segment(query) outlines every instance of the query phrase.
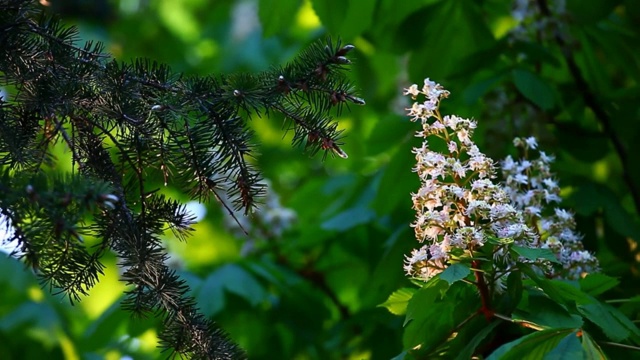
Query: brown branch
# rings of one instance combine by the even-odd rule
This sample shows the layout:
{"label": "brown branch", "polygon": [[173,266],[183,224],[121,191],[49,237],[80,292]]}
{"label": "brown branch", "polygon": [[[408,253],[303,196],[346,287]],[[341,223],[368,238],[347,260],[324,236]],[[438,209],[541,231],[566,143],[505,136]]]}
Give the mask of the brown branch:
{"label": "brown branch", "polygon": [[[482,272],[478,270],[474,270],[474,274],[476,279],[476,285],[480,293],[481,303],[481,307],[478,312],[485,314],[484,315],[488,322],[494,316],[494,312],[491,308],[491,301],[489,291]],[[472,260],[472,267],[475,269],[480,269],[481,264],[479,260]]]}

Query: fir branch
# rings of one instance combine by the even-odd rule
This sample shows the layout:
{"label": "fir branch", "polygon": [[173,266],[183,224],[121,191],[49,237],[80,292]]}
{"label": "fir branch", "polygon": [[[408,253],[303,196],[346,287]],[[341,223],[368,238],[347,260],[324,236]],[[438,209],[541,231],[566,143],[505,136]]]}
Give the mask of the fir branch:
{"label": "fir branch", "polygon": [[[45,283],[76,301],[96,282],[103,269],[100,258],[107,251],[114,250],[123,269],[122,281],[132,286],[121,306],[139,316],[162,315],[165,326],[160,336],[162,346],[173,354],[205,359],[243,358],[244,354],[214,323],[200,314],[185,282],[165,265],[168,256],[160,238],[169,229],[182,241],[191,233],[192,219],[180,204],[148,188],[148,176],[161,175],[166,186],[175,186],[197,199],[204,200],[212,193],[219,201],[218,191],[226,194],[239,210],[251,211],[264,190],[259,174],[250,161],[256,149],[246,123],[249,119],[279,113],[289,119],[294,133],[293,144],[305,146],[312,154],[322,150],[346,157],[340,146],[341,132],[332,120],[332,114],[339,114],[348,103],[363,104],[342,72],[350,62],[345,56],[354,46],[327,41],[315,44],[289,64],[257,74],[237,74],[224,76],[188,77],[173,73],[167,66],[143,59],[123,63],[111,60],[100,43],[88,42],[79,48],[77,29],[66,27],[57,19],[39,14],[34,3],[24,0],[0,0],[0,85],[15,89],[11,101],[0,98],[0,212],[14,231],[8,241],[16,241],[25,262],[33,267]],[[73,173],[63,180],[51,182],[41,180],[36,187],[33,182],[53,170],[58,161],[51,156],[51,149],[60,139],[71,152]],[[81,240],[83,232],[102,241],[93,251],[87,250]],[[87,225],[83,222],[89,213],[94,221]]]}

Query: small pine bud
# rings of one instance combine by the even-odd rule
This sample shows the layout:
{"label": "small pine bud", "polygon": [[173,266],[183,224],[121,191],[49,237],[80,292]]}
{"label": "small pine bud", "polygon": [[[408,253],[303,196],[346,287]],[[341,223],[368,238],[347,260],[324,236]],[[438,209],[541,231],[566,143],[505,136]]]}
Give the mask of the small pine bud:
{"label": "small pine bud", "polygon": [[346,98],[352,102],[359,105],[365,105],[366,103],[364,99],[354,96],[350,95],[346,95]]}
{"label": "small pine bud", "polygon": [[344,56],[336,56],[333,61],[339,64],[349,64],[352,62]]}
{"label": "small pine bud", "polygon": [[348,154],[337,145],[334,144],[334,145],[331,150],[337,155],[342,158],[345,159],[349,158],[348,157]]}
{"label": "small pine bud", "polygon": [[116,196],[112,194],[100,194],[99,199],[102,203],[105,206],[111,209],[115,209],[115,204],[119,203],[119,198]]}
{"label": "small pine bud", "polygon": [[35,192],[34,187],[30,184],[28,184],[25,189],[28,195],[33,195]]}
{"label": "small pine bud", "polygon": [[355,48],[355,46],[350,44],[348,44],[341,48],[336,54],[338,56],[343,56]]}
{"label": "small pine bud", "polygon": [[152,111],[160,111],[164,109],[166,107],[162,105],[153,105],[151,108]]}

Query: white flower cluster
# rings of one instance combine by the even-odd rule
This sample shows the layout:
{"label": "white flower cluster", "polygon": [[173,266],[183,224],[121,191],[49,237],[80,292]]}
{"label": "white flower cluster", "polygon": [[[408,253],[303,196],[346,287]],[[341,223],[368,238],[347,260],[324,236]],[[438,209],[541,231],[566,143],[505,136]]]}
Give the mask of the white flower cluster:
{"label": "white flower cluster", "polygon": [[524,157],[516,162],[510,155],[500,164],[503,175],[503,185],[512,202],[517,209],[523,212],[527,223],[536,227],[536,231],[540,234],[540,242],[537,246],[551,249],[563,266],[562,270],[549,273],[550,277],[577,279],[586,273],[595,272],[599,270],[598,260],[592,254],[585,250],[581,241],[582,237],[574,231],[576,224],[572,214],[566,210],[556,207],[549,214],[542,211],[552,204],[561,202],[560,189],[558,184],[550,170],[550,165],[555,158],[546,154],[542,151],[538,151],[539,157],[534,160],[528,160],[531,152],[537,149],[537,143],[534,137],[524,139],[520,138],[514,139],[514,145],[522,150]]}
{"label": "white flower cluster", "polygon": [[268,179],[262,180],[266,187],[265,202],[252,213],[251,216],[246,216],[241,210],[233,211],[233,217],[230,213],[224,212],[224,221],[227,228],[237,237],[245,240],[242,251],[243,254],[248,254],[253,250],[256,240],[266,240],[280,238],[286,230],[290,229],[297,220],[297,215],[294,210],[282,206],[279,196],[271,187]]}
{"label": "white flower cluster", "polygon": [[537,1],[533,0],[513,0],[511,15],[516,25],[510,32],[510,41],[521,40],[527,41],[534,39],[552,39],[556,28],[561,25],[560,20],[556,17],[564,17],[566,13],[566,5],[565,0],[552,0],[546,2],[549,11],[556,16],[544,16]]}
{"label": "white flower cluster", "polygon": [[[440,101],[450,93],[433,81],[425,79],[421,90],[415,84],[404,91],[404,95],[410,95],[414,101],[421,95],[425,101],[416,101],[407,111],[412,121],[420,121],[423,129],[415,134],[423,139],[422,146],[414,149],[417,164],[414,169],[421,181],[421,186],[417,193],[412,194],[413,206],[417,213],[416,219],[412,224],[417,240],[424,245],[406,257],[404,268],[407,275],[426,280],[443,271],[451,262],[463,257],[474,257],[478,250],[490,239],[497,239],[505,245],[496,247],[492,255],[495,262],[503,264],[508,268],[511,262],[505,244],[514,244],[525,247],[537,247],[544,246],[558,252],[558,257],[573,274],[598,268],[589,254],[582,251],[580,240],[569,225],[572,221],[559,221],[570,217],[559,209],[553,217],[539,218],[543,206],[550,202],[559,202],[557,185],[548,174],[548,166],[536,172],[540,177],[530,179],[530,163],[525,160],[517,163],[509,158],[502,164],[511,170],[505,173],[506,179],[504,183],[495,182],[496,168],[494,161],[483,154],[471,139],[477,122],[452,115],[442,116],[439,111]],[[535,139],[517,140],[529,147],[536,147]],[[549,157],[541,153],[540,163],[550,161]],[[575,246],[564,247],[571,235]],[[582,259],[588,256],[590,265],[586,265]],[[532,192],[523,191],[525,185],[530,187]]]}

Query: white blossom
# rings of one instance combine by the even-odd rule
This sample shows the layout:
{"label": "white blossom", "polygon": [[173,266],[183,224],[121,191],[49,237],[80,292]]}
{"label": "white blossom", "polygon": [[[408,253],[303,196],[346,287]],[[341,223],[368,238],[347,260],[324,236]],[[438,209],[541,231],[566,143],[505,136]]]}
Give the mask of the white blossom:
{"label": "white blossom", "polygon": [[[473,131],[477,126],[477,122],[452,115],[440,116],[439,109],[440,101],[450,93],[430,79],[426,79],[421,90],[415,84],[404,90],[404,95],[410,95],[416,101],[406,112],[413,122],[419,121],[423,129],[415,134],[423,139],[421,147],[412,149],[417,163],[413,169],[422,183],[417,192],[411,194],[416,217],[412,225],[416,238],[423,245],[404,258],[406,275],[426,280],[442,272],[448,265],[454,251],[456,258],[470,256],[484,246],[489,238],[498,239],[506,245],[496,246],[492,255],[496,266],[503,266],[502,273],[508,272],[515,263],[506,247],[512,243],[528,247],[541,247],[551,249],[562,263],[563,271],[557,271],[548,263],[537,264],[548,276],[575,279],[587,272],[599,270],[597,259],[583,249],[580,236],[574,231],[575,223],[571,212],[558,208],[550,212],[547,204],[560,202],[560,187],[550,172],[549,165],[555,158],[540,151],[538,160],[528,158],[529,152],[537,151],[539,145],[534,137],[514,139],[514,145],[523,149],[526,157],[516,160],[509,156],[499,163],[503,181],[495,181],[497,172],[493,160],[484,155],[473,141]],[[443,153],[432,150],[432,142],[440,142],[437,148],[447,148]],[[495,289],[504,285],[496,283]]]}

